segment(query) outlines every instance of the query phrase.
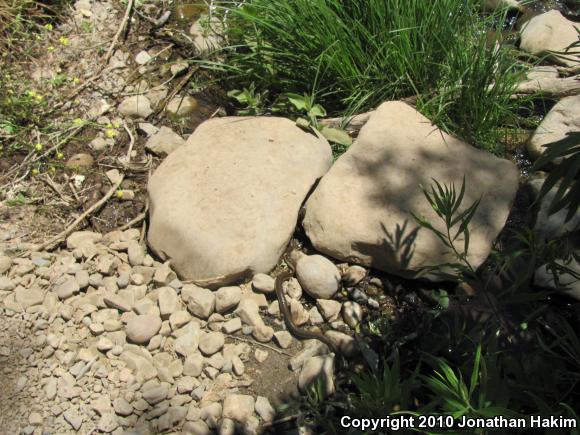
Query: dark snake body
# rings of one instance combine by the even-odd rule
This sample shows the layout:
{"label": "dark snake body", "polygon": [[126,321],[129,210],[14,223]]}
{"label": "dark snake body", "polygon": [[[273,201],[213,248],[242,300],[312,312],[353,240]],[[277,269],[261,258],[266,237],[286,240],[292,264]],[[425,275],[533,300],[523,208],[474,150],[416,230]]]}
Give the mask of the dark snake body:
{"label": "dark snake body", "polygon": [[291,314],[286,302],[283,292],[283,283],[294,276],[293,272],[289,271],[284,271],[276,277],[275,284],[275,290],[278,300],[280,308],[287,330],[294,336],[300,339],[314,339],[326,344],[331,351],[338,355],[339,351],[337,347],[328,337],[321,333],[317,333],[298,328],[292,321]]}

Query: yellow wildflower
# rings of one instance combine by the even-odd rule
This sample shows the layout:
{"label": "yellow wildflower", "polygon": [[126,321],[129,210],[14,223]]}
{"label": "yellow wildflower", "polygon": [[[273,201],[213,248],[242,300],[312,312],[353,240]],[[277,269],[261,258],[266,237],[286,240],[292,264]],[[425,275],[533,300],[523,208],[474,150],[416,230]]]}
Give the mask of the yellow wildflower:
{"label": "yellow wildflower", "polygon": [[60,159],[64,158],[64,154],[61,152],[59,150],[56,154],[56,158],[59,159]]}
{"label": "yellow wildflower", "polygon": [[80,125],[84,122],[83,121],[81,118],[77,118],[73,120],[73,124],[76,125]]}
{"label": "yellow wildflower", "polygon": [[105,132],[105,136],[108,138],[114,138],[117,134],[117,132],[115,130],[111,129],[107,129]]}
{"label": "yellow wildflower", "polygon": [[36,143],[34,147],[36,151],[42,151],[43,147],[44,146],[40,143]]}
{"label": "yellow wildflower", "polygon": [[72,81],[73,81],[74,84],[78,84],[80,81],[81,80],[77,77],[73,77]]}
{"label": "yellow wildflower", "polygon": [[38,95],[37,94],[34,90],[31,90],[27,91],[26,95],[32,98],[34,98]]}
{"label": "yellow wildflower", "polygon": [[117,198],[121,199],[123,196],[123,192],[122,190],[118,190],[116,193]]}
{"label": "yellow wildflower", "polygon": [[44,27],[46,30],[51,31],[53,30],[53,28],[52,24],[48,23],[49,24],[45,24]]}
{"label": "yellow wildflower", "polygon": [[106,128],[108,129],[112,129],[113,127],[114,126],[110,123],[108,123],[107,125],[106,123]]}
{"label": "yellow wildflower", "polygon": [[113,123],[114,128],[118,128],[122,125],[118,122],[114,122],[116,123]]}
{"label": "yellow wildflower", "polygon": [[69,39],[67,37],[63,36],[62,35],[59,39],[60,44],[64,46],[68,46],[70,43]]}
{"label": "yellow wildflower", "polygon": [[44,97],[41,95],[36,95],[35,98],[37,102],[42,102]]}
{"label": "yellow wildflower", "polygon": [[55,48],[53,46],[49,46],[48,48],[47,46],[47,51],[51,52],[54,51]]}
{"label": "yellow wildflower", "polygon": [[34,168],[32,171],[32,172],[34,175],[38,175],[40,171],[38,170],[40,169]]}

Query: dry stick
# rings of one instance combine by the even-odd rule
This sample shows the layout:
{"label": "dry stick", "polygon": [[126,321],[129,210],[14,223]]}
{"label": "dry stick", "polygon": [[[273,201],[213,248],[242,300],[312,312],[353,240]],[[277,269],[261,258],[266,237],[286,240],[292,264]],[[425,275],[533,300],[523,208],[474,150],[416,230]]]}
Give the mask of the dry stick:
{"label": "dry stick", "polygon": [[124,30],[128,21],[131,11],[133,6],[134,0],[129,0],[127,6],[124,16],[117,32],[113,39],[105,56],[103,60],[103,68],[108,63],[117,43],[120,36]]}
{"label": "dry stick", "polygon": [[286,352],[280,350],[272,346],[253,340],[235,336],[230,334],[223,334],[227,337],[236,340],[262,346],[278,353],[289,357],[293,357],[294,356]]}
{"label": "dry stick", "polygon": [[116,192],[124,178],[124,173],[117,182],[107,193],[107,194],[83,213],[71,224],[63,231],[48,241],[34,248],[33,251],[50,250],[54,248],[61,240],[65,238],[76,229],[77,226],[86,218],[106,203],[113,195]]}

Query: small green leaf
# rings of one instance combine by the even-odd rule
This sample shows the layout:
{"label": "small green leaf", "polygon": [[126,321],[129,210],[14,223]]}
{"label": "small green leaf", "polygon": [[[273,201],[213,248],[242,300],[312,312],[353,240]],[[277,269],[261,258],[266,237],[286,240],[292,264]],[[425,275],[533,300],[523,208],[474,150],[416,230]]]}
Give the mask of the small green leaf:
{"label": "small green leaf", "polygon": [[349,146],[352,144],[352,139],[347,132],[341,129],[330,127],[322,127],[320,130],[321,133],[328,141],[336,143],[340,145]]}
{"label": "small green leaf", "polygon": [[292,93],[285,94],[292,105],[294,105],[297,110],[306,110],[308,103],[308,101],[306,97],[301,95]]}

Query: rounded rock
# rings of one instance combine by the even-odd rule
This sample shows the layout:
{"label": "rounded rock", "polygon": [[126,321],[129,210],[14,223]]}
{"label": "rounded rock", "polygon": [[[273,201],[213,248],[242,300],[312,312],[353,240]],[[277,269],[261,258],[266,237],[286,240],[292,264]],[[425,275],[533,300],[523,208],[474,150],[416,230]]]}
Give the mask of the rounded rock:
{"label": "rounded rock", "polygon": [[303,256],[298,262],[296,266],[296,272],[297,278],[301,286],[308,294],[317,299],[329,299],[333,297],[339,289],[339,285],[341,278],[338,268],[328,259],[320,255]]}
{"label": "rounded rock", "polygon": [[145,344],[160,331],[162,322],[160,317],[149,314],[145,314],[143,315],[137,315],[129,319],[127,323],[126,330],[127,338],[132,342],[139,344]]}

